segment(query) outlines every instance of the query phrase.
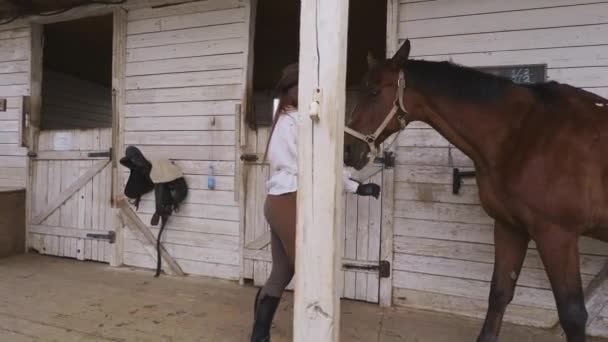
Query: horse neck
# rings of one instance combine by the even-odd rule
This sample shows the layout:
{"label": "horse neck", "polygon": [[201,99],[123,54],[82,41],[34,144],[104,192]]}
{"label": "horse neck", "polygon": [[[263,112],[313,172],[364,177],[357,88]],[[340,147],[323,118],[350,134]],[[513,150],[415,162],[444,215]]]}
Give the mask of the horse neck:
{"label": "horse neck", "polygon": [[461,102],[447,97],[427,97],[432,99],[425,110],[423,121],[435,129],[452,144],[474,161],[476,168],[487,168],[495,165],[499,152],[511,133],[511,128],[513,124],[513,116],[509,115],[507,110],[500,105],[490,106]]}

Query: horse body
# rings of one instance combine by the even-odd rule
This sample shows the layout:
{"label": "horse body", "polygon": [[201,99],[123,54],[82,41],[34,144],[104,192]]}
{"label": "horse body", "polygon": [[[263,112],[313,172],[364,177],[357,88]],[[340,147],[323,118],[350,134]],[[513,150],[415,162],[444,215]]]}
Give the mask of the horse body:
{"label": "horse body", "polygon": [[[495,261],[486,318],[478,342],[492,342],[497,340],[505,311],[512,298],[530,240],[534,240],[552,286],[560,320],[569,342],[585,342],[586,311],[579,267],[578,237],[585,234],[608,242],[608,116],[608,100],[578,88],[555,82],[533,85],[518,85],[508,80],[444,62],[409,61],[409,40],[403,46],[391,60],[380,62],[370,59],[370,69],[364,80],[345,140],[345,165],[361,168],[367,163],[370,142],[360,137],[376,136],[375,131],[384,124],[388,113],[399,107],[400,113],[386,127],[374,142],[378,144],[401,128],[400,122],[422,121],[430,125],[474,161],[481,204],[488,215],[495,219]],[[395,91],[404,101],[395,100]]]}

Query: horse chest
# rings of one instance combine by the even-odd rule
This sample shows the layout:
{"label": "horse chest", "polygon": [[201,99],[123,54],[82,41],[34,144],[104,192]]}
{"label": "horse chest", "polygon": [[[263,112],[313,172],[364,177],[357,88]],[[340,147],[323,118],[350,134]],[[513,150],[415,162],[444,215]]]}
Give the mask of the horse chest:
{"label": "horse chest", "polygon": [[481,205],[488,215],[494,219],[515,224],[515,218],[512,212],[507,208],[504,193],[501,189],[500,185],[493,181],[489,175],[477,175],[477,180]]}

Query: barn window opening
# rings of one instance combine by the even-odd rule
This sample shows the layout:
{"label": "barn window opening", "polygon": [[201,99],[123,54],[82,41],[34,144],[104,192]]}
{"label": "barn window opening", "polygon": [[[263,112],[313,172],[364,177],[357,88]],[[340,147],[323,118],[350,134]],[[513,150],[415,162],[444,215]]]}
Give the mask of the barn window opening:
{"label": "barn window opening", "polygon": [[[247,113],[247,122],[251,128],[265,127],[271,125],[276,106],[274,87],[281,74],[283,67],[298,61],[299,53],[300,5],[299,1],[269,0],[259,0],[257,9],[254,42],[253,85],[253,106]],[[378,58],[385,57],[386,50],[387,0],[358,0],[350,2],[349,9],[349,26],[347,60],[347,98],[346,111],[347,117],[354,105],[354,98],[359,83],[367,70],[367,55],[369,51]]]}
{"label": "barn window opening", "polygon": [[41,130],[54,130],[100,128],[107,128],[112,127],[112,65],[113,19],[112,15],[107,15],[44,25],[43,30],[44,36],[42,90],[41,125]]}

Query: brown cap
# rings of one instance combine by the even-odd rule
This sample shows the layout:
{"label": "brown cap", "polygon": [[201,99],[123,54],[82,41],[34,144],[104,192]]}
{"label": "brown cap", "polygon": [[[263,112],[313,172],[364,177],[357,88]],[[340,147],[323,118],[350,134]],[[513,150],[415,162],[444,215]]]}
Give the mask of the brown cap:
{"label": "brown cap", "polygon": [[298,78],[299,74],[298,63],[294,63],[287,66],[283,69],[281,77],[275,88],[275,91],[280,94],[285,92],[294,86],[298,85]]}

